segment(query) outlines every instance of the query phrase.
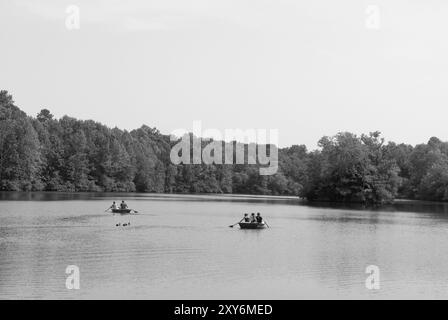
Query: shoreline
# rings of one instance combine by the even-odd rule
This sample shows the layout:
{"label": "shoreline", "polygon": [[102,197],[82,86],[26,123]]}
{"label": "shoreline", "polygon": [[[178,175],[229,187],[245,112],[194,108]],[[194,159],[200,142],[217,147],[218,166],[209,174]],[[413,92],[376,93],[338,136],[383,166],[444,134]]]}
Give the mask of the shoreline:
{"label": "shoreline", "polygon": [[[348,206],[365,207],[366,209],[387,207],[388,206],[398,204],[430,204],[439,205],[448,204],[448,201],[438,201],[418,199],[397,198],[390,203],[378,204],[370,205],[372,204],[365,205],[359,202],[345,202],[318,200],[308,200],[297,196],[277,195],[242,194],[218,193],[156,193],[134,192],[126,192],[118,191],[114,192],[110,191],[106,192],[100,191],[81,191],[77,192],[63,191],[0,191],[0,195],[4,195],[8,194],[27,195],[39,194],[44,195],[68,195],[72,196],[93,195],[98,198],[107,195],[123,195],[140,197],[149,196],[164,198],[176,197],[181,196],[191,198],[219,198],[223,199],[227,198],[240,199],[252,199],[287,200],[298,201],[298,203],[313,206],[317,206],[321,205],[326,206],[332,205],[339,206]],[[1,196],[0,197],[0,201],[3,200]]]}

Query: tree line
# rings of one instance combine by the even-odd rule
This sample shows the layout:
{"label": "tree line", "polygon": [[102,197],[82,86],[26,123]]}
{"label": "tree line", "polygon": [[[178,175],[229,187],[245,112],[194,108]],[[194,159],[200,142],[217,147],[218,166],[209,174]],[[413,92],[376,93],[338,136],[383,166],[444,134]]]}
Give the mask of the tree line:
{"label": "tree line", "polygon": [[318,150],[310,151],[302,144],[278,149],[278,172],[273,175],[259,175],[259,164],[171,164],[170,151],[176,141],[170,141],[170,136],[160,133],[157,129],[146,126],[130,131],[111,128],[91,120],[80,120],[67,116],[57,119],[45,108],[35,117],[28,116],[14,104],[12,96],[6,91],[0,91],[0,191],[53,191],[76,192],[88,191],[178,193],[222,193],[299,196],[314,201],[357,202],[371,204],[391,202],[396,198],[419,199],[441,201],[448,201],[448,143],[432,136],[427,143],[414,146],[385,141],[377,131],[359,136],[352,133],[342,132],[330,137],[320,138]]}

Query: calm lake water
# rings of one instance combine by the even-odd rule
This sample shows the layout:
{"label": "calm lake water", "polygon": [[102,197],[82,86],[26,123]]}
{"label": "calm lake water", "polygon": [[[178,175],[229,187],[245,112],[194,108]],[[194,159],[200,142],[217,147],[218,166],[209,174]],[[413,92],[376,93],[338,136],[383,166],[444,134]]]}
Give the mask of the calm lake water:
{"label": "calm lake water", "polygon": [[[0,193],[0,298],[77,299],[103,298],[172,299],[261,299],[354,298],[368,299],[389,298],[448,298],[448,205],[402,201],[393,206],[372,210],[357,208],[318,206],[309,206],[290,198],[230,196],[196,196],[133,194]],[[261,230],[243,230],[227,227],[238,221],[244,212],[261,212],[272,228]],[[140,213],[128,216],[116,216],[103,212],[115,200],[123,200]],[[65,284],[67,275],[65,271],[68,265],[77,265],[80,270],[80,290],[67,290]],[[365,285],[368,265],[377,265],[380,270],[380,290],[368,290]],[[117,223],[130,221],[132,225],[125,227],[116,227]]]}

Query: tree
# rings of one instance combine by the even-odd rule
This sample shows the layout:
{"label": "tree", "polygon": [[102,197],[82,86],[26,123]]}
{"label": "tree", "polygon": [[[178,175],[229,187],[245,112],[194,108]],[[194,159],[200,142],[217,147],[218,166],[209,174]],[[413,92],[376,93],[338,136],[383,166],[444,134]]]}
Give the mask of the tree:
{"label": "tree", "polygon": [[419,193],[419,197],[423,199],[429,200],[440,201],[448,201],[448,159],[446,156],[442,156],[437,162],[433,164],[426,174],[424,176],[420,184]]}
{"label": "tree", "polygon": [[11,96],[5,91],[0,91],[0,190],[24,190],[28,191],[35,190],[41,190],[43,186],[41,182],[39,173],[41,157],[38,136],[32,125],[31,119],[27,117],[25,113],[15,106]]}
{"label": "tree", "polygon": [[370,203],[374,204],[392,201],[396,195],[400,180],[398,174],[399,170],[394,161],[386,157],[383,145],[384,141],[380,136],[380,132],[374,132],[367,135],[357,136],[350,133],[341,133],[332,137],[324,137],[318,142],[322,150],[313,154],[309,166],[309,185],[306,189],[306,197],[311,200],[319,200]]}
{"label": "tree", "polygon": [[53,119],[53,116],[48,109],[42,109],[37,116],[37,120],[43,123],[49,121]]}

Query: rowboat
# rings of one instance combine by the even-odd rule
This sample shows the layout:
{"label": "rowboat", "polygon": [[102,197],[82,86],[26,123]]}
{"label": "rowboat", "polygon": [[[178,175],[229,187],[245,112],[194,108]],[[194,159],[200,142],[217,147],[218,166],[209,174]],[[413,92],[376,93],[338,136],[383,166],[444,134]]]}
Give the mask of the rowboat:
{"label": "rowboat", "polygon": [[113,213],[126,214],[127,214],[131,213],[132,209],[111,209]]}
{"label": "rowboat", "polygon": [[259,223],[255,222],[240,222],[239,225],[241,229],[262,229],[266,227],[266,224],[263,222]]}

